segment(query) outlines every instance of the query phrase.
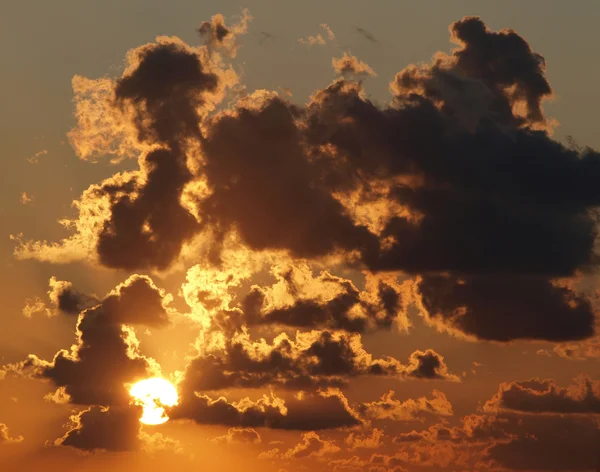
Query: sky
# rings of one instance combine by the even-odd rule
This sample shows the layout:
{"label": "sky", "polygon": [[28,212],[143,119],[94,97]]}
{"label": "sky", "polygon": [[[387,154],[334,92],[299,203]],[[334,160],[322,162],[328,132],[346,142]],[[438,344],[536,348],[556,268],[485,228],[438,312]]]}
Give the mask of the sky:
{"label": "sky", "polygon": [[1,85],[0,283],[3,303],[0,337],[0,471],[160,471],[323,471],[382,472],[600,470],[600,348],[598,223],[600,159],[596,111],[600,105],[597,20],[598,2],[364,1],[85,1],[11,2],[0,17]]}

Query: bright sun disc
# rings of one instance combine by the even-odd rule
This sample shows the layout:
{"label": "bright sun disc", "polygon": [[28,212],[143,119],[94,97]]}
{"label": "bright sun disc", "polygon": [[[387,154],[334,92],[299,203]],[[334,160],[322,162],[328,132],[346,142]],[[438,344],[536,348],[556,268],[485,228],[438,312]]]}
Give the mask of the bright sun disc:
{"label": "bright sun disc", "polygon": [[134,384],[130,389],[129,393],[135,399],[135,403],[143,407],[143,413],[140,421],[145,424],[152,425],[156,425],[164,423],[169,419],[165,413],[164,406],[175,406],[178,402],[178,395],[176,389],[168,380],[159,377],[142,380]]}

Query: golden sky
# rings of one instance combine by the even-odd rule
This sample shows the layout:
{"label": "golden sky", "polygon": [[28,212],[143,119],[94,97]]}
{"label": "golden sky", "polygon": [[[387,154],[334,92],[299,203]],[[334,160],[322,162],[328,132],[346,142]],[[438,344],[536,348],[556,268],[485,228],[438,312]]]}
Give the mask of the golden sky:
{"label": "golden sky", "polygon": [[4,327],[0,332],[0,471],[300,471],[379,472],[600,470],[600,344],[598,308],[598,223],[600,160],[596,110],[600,104],[595,2],[416,2],[312,1],[306,2],[66,1],[11,3],[0,21],[3,62],[2,159],[0,266]]}

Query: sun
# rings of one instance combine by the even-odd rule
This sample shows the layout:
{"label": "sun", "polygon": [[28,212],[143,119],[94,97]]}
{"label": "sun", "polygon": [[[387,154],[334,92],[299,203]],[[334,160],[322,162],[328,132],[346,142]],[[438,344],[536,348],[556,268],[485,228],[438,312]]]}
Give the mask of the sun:
{"label": "sun", "polygon": [[139,422],[149,425],[156,425],[164,423],[170,419],[166,414],[164,406],[175,406],[178,402],[178,395],[174,385],[164,378],[155,377],[142,380],[132,385],[129,391],[130,395],[134,398],[134,402],[143,407],[143,412]]}

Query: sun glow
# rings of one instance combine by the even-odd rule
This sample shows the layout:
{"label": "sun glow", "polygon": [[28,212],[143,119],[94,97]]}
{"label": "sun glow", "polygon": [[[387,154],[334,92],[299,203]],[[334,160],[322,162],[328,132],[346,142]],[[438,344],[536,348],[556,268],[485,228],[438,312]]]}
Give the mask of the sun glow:
{"label": "sun glow", "polygon": [[134,384],[130,389],[129,393],[134,398],[134,402],[143,407],[143,413],[140,422],[150,425],[156,425],[165,423],[169,418],[166,414],[164,406],[175,406],[178,402],[178,395],[174,386],[168,380],[157,377],[142,380]]}

